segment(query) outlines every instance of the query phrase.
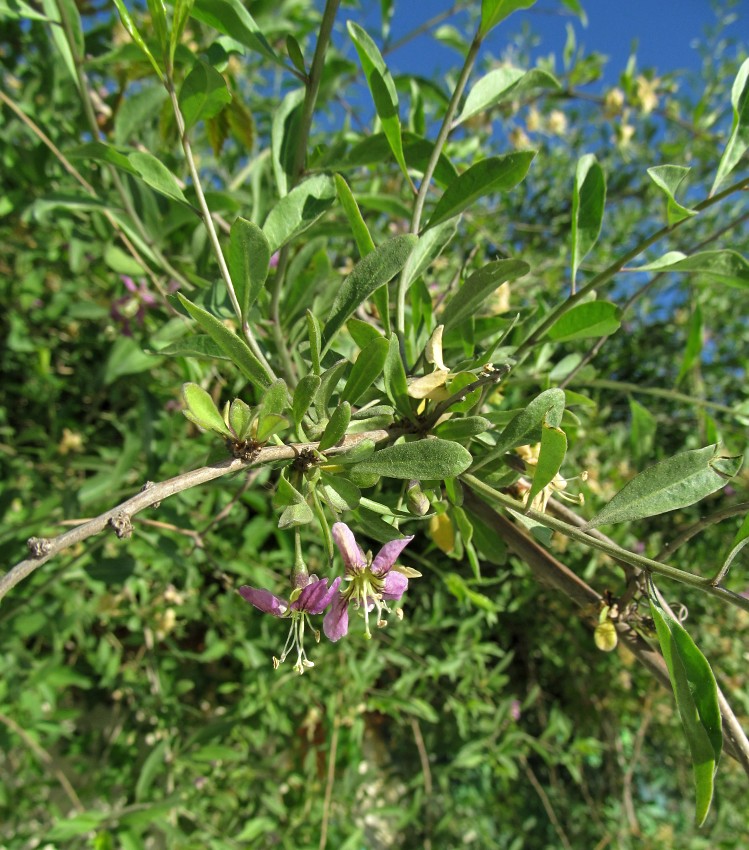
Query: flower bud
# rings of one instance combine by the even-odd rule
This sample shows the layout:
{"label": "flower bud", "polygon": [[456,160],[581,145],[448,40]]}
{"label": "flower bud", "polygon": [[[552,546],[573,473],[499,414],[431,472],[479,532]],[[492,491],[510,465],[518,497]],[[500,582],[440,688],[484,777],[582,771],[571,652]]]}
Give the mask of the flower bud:
{"label": "flower bud", "polygon": [[423,516],[427,514],[431,507],[429,500],[420,487],[420,483],[416,480],[411,480],[408,485],[407,490],[407,504],[409,512],[416,516]]}

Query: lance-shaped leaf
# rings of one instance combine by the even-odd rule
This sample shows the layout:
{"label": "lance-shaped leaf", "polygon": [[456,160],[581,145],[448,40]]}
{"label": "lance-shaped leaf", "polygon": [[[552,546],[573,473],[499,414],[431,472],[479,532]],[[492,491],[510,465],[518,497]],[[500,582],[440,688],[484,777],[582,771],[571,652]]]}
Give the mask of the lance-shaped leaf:
{"label": "lance-shaped leaf", "polygon": [[749,262],[740,254],[731,250],[702,251],[689,256],[677,251],[667,253],[649,264],[632,269],[632,271],[654,271],[658,272],[669,271],[697,274],[703,274],[726,285],[744,289],[749,288]]}
{"label": "lance-shaped leaf", "polygon": [[591,301],[576,305],[558,319],[548,331],[549,338],[559,342],[594,337],[598,337],[610,335],[617,331],[620,326],[620,310],[615,304],[605,301]]}
{"label": "lance-shaped leaf", "polygon": [[335,179],[338,197],[351,227],[359,253],[363,257],[375,250],[374,242],[364,221],[353,193],[345,180],[340,174],[336,174]]}
{"label": "lance-shaped leaf", "polygon": [[348,401],[351,405],[355,404],[364,392],[372,386],[382,373],[389,348],[389,342],[384,337],[378,336],[366,345],[360,352],[355,363],[352,368],[341,396],[341,400]]}
{"label": "lance-shaped leaf", "polygon": [[201,428],[229,438],[233,436],[216,406],[210,394],[198,385],[194,383],[185,383],[182,389],[183,398],[186,408],[183,413],[187,418]]}
{"label": "lance-shaped leaf", "polygon": [[271,157],[274,174],[280,198],[288,194],[289,178],[293,179],[293,169],[299,135],[299,123],[301,118],[305,92],[302,87],[288,92],[279,105],[273,112],[271,127]]}
{"label": "lance-shaped leaf", "polygon": [[466,99],[462,111],[454,123],[459,124],[491,107],[512,98],[516,98],[527,92],[539,89],[560,89],[561,85],[553,75],[541,69],[535,68],[528,71],[510,67],[503,67],[492,70],[473,84]]}
{"label": "lance-shaped leaf", "polygon": [[563,390],[558,388],[552,388],[543,392],[532,401],[510,421],[500,435],[494,448],[488,453],[482,456],[477,467],[489,462],[515,447],[539,440],[542,426],[559,427],[564,410],[565,402],[565,394]]}
{"label": "lance-shaped leaf", "polygon": [[716,680],[708,662],[680,623],[670,616],[660,605],[657,592],[651,582],[649,595],[651,611],[655,624],[662,653],[667,666],[677,705],[692,757],[696,793],[695,822],[698,827],[704,823],[712,801],[714,776],[722,747],[722,726]]}
{"label": "lance-shaped leaf", "polygon": [[310,354],[313,371],[316,375],[320,373],[321,342],[322,338],[322,328],[319,319],[308,309],[306,314]]}
{"label": "lance-shaped leaf", "polygon": [[270,246],[271,253],[276,251],[292,239],[315,223],[335,202],[336,194],[335,181],[327,174],[318,174],[301,183],[279,200],[269,213],[262,228]]}
{"label": "lance-shaped leaf", "polygon": [[471,274],[453,297],[449,301],[441,317],[441,322],[444,326],[446,331],[472,316],[480,309],[483,303],[502,283],[519,278],[528,273],[530,266],[522,260],[504,259],[492,262]]}
{"label": "lance-shaped leaf", "polygon": [[270,385],[271,379],[264,367],[251,351],[245,342],[216,318],[184,297],[181,293],[177,293],[179,300],[188,312],[204,332],[208,334],[247,379],[257,387],[264,388]]}
{"label": "lance-shaped leaf", "polygon": [[186,203],[188,203],[176,178],[169,169],[154,156],[147,152],[136,151],[129,154],[127,158],[131,164],[146,183],[157,191],[173,199]]}
{"label": "lance-shaped leaf", "polygon": [[449,185],[438,202],[426,227],[433,227],[457,215],[473,204],[480,198],[495,192],[506,191],[520,183],[527,174],[531,162],[535,156],[535,151],[520,151],[515,153],[484,159],[469,168]]}
{"label": "lance-shaped leaf", "polygon": [[667,223],[672,225],[692,216],[697,215],[698,211],[686,207],[676,201],[675,193],[691,169],[687,167],[672,165],[665,165],[648,168],[647,172],[657,187],[667,196]]}
{"label": "lance-shaped leaf", "polygon": [[324,451],[329,448],[335,445],[345,436],[351,417],[351,407],[349,403],[345,401],[334,410],[322,435],[318,447],[320,451]]}
{"label": "lance-shaped leaf", "polygon": [[169,33],[169,43],[170,65],[173,66],[174,62],[174,57],[177,46],[180,42],[183,33],[192,8],[194,0],[175,0],[171,29]]}
{"label": "lance-shaped leaf", "polygon": [[482,0],[481,22],[479,32],[479,36],[483,38],[489,31],[513,12],[517,10],[530,8],[537,0]]}
{"label": "lance-shaped leaf", "polygon": [[299,426],[310,407],[315,396],[319,389],[321,382],[320,376],[314,374],[309,374],[301,378],[294,391],[292,406],[292,418],[296,426]]}
{"label": "lance-shaped leaf", "polygon": [[198,60],[184,81],[179,93],[179,105],[184,118],[186,130],[190,129],[199,121],[213,117],[221,111],[227,103],[231,102],[231,96],[223,76],[212,66]]}
{"label": "lance-shaped leaf", "polygon": [[459,219],[455,218],[428,230],[421,236],[418,243],[409,257],[403,271],[404,285],[407,289],[423,274],[434,260],[439,257],[456,233]]}
{"label": "lance-shaped leaf", "polygon": [[741,66],[732,87],[731,102],[733,110],[733,121],[730,136],[720,161],[715,180],[711,192],[711,196],[738,163],[749,145],[749,59],[745,59]]}
{"label": "lance-shaped leaf", "polygon": [[432,438],[391,446],[374,453],[369,459],[357,464],[352,468],[357,472],[371,473],[398,479],[442,479],[457,476],[466,470],[472,462],[471,454],[460,444],[438,438]]}
{"label": "lance-shaped leaf", "polygon": [[274,51],[250,14],[240,0],[196,0],[190,13],[192,17],[208,25],[238,41],[242,44],[283,66],[283,61]]}
{"label": "lance-shaped leaf", "polygon": [[401,414],[413,419],[411,403],[409,399],[407,378],[400,354],[398,341],[396,335],[392,334],[389,341],[389,346],[384,366],[384,382],[387,395],[394,406]]}
{"label": "lance-shaped leaf", "polygon": [[331,309],[331,314],[325,326],[322,339],[323,351],[327,350],[335,335],[356,309],[380,287],[386,284],[403,268],[417,240],[416,235],[408,234],[394,237],[381,245],[362,259],[344,281],[339,290]]}
{"label": "lance-shaped leaf", "polygon": [[557,427],[543,425],[539,453],[531,486],[526,499],[526,510],[530,509],[534,498],[548,485],[552,482],[559,471],[567,451],[567,439],[564,431]]}
{"label": "lance-shaped leaf", "polygon": [[483,416],[467,416],[454,418],[441,423],[434,430],[435,435],[445,439],[457,441],[462,441],[485,432],[493,427],[491,422]]}
{"label": "lance-shaped leaf", "polygon": [[229,248],[227,260],[232,280],[243,320],[246,320],[247,314],[261,292],[268,274],[271,253],[269,244],[262,230],[252,222],[240,217],[235,220],[231,227]]}
{"label": "lance-shaped leaf", "polygon": [[585,528],[592,528],[601,525],[635,520],[691,505],[721,488],[740,470],[742,457],[720,457],[717,444],[705,448],[681,453],[646,469],[626,484],[601,511],[586,524]]}
{"label": "lance-shaped leaf", "polygon": [[572,249],[572,276],[573,286],[579,265],[595,244],[600,233],[604,212],[606,193],[606,184],[603,170],[593,154],[586,154],[580,158],[577,165],[573,192],[571,237]]}
{"label": "lance-shaped leaf", "polygon": [[691,368],[699,359],[702,351],[703,343],[702,312],[698,304],[696,305],[690,320],[687,342],[681,366],[675,383],[678,385]]}
{"label": "lance-shaped leaf", "polygon": [[237,440],[241,441],[249,438],[254,419],[253,411],[245,402],[237,398],[232,401],[229,408],[228,417],[229,425]]}
{"label": "lance-shaped leaf", "polygon": [[393,154],[405,177],[410,182],[403,150],[397,93],[394,81],[376,45],[369,35],[357,24],[350,21],[347,24],[349,34],[353,41],[372,95],[376,111]]}
{"label": "lance-shaped leaf", "polygon": [[[114,0],[116,6],[121,20],[124,27],[137,46],[141,49],[148,59],[160,80],[162,77],[162,69],[148,47],[133,20],[128,9],[123,0]],[[52,4],[52,0],[45,0],[45,11],[50,14]],[[51,8],[46,8],[48,3]],[[55,15],[50,15],[53,19]]]}

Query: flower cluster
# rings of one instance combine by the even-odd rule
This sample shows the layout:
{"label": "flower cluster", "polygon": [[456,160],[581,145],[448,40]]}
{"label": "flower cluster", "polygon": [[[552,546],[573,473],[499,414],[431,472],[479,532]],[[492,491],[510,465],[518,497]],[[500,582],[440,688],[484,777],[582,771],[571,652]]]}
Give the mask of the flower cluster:
{"label": "flower cluster", "polygon": [[369,552],[365,555],[346,523],[338,522],[332,526],[332,535],[344,561],[344,578],[337,577],[329,585],[328,580],[305,574],[300,574],[288,601],[266,590],[245,586],[238,588],[242,597],[263,612],[279,618],[291,618],[289,634],[279,658],[273,657],[274,667],[278,667],[292,651],[296,652],[295,670],[300,674],[314,665],[307,657],[304,648],[304,634],[307,626],[312,630],[316,641],[320,641],[320,632],[312,626],[309,615],[317,615],[328,609],[323,624],[324,633],[329,640],[337,641],[349,632],[349,605],[362,613],[365,623],[365,637],[370,638],[370,612],[376,612],[376,623],[379,628],[387,625],[382,613],[390,613],[388,602],[400,600],[407,588],[409,579],[420,575],[417,571],[395,564],[396,560],[413,537],[404,537],[386,543],[375,557]]}

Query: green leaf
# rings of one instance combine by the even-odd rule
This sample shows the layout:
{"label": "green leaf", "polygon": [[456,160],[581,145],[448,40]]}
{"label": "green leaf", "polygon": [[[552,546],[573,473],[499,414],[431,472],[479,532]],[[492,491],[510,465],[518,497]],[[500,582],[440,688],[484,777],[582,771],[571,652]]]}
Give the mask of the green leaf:
{"label": "green leaf", "polygon": [[304,89],[300,88],[288,92],[279,105],[273,112],[271,127],[271,151],[273,170],[280,197],[284,197],[288,192],[289,181],[294,179],[293,172],[297,141],[299,136],[299,126],[305,94]]}
{"label": "green leaf", "polygon": [[459,219],[455,218],[428,230],[420,237],[418,243],[409,257],[403,270],[404,286],[408,289],[428,268],[442,253],[454,236],[457,230]]}
{"label": "green leaf", "polygon": [[709,664],[681,624],[667,614],[660,605],[655,588],[652,582],[649,594],[651,612],[656,626],[659,642],[669,673],[677,705],[692,756],[696,792],[695,823],[701,827],[707,816],[712,800],[714,775],[722,747],[722,724],[718,698],[717,684]]}
{"label": "green leaf", "polygon": [[286,429],[290,424],[287,417],[277,414],[271,414],[261,415],[257,422],[257,428],[255,436],[260,443],[264,443],[274,434]]}
{"label": "green leaf", "polygon": [[[113,0],[116,6],[123,25],[135,44],[141,49],[148,59],[160,80],[163,76],[162,69],[148,47],[133,20],[123,0]],[[44,0],[45,4],[53,2],[51,0]]]}
{"label": "green leaf", "polygon": [[[538,396],[522,411],[511,420],[499,436],[497,443],[489,455],[493,458],[499,456],[511,449],[537,440],[539,431],[544,424],[551,427],[559,427],[564,409],[565,403],[564,391],[558,388],[553,388],[543,392]],[[482,465],[487,458],[482,458]]]}
{"label": "green leaf", "polygon": [[430,438],[387,447],[377,452],[370,458],[352,467],[357,472],[372,473],[383,476],[401,479],[442,479],[459,475],[469,467],[472,461],[471,455],[464,447],[457,443],[437,438]]}
{"label": "green leaf", "polygon": [[530,271],[529,265],[523,261],[511,259],[505,259],[492,262],[471,274],[454,296],[450,300],[445,308],[440,320],[446,331],[474,315],[481,307],[483,303],[502,283],[522,277]]}
{"label": "green leaf", "polygon": [[190,72],[185,79],[180,90],[178,99],[185,123],[186,130],[190,130],[199,121],[213,117],[219,113],[232,99],[224,78],[216,69],[198,59],[193,66]]}
{"label": "green leaf", "polygon": [[404,266],[417,241],[417,237],[411,233],[391,238],[362,259],[344,281],[339,290],[331,309],[330,316],[325,326],[322,339],[323,351],[327,350],[338,331],[358,307],[380,287],[388,283]]}
{"label": "green leaf", "polygon": [[732,87],[731,100],[733,111],[733,119],[730,137],[720,161],[713,186],[710,195],[714,194],[720,185],[740,161],[749,144],[749,59],[745,59],[738,72]]}
{"label": "green leaf", "polygon": [[531,486],[526,498],[526,510],[530,509],[534,498],[548,485],[552,482],[559,471],[567,451],[567,439],[565,433],[559,428],[543,424],[542,429],[539,454]]}
{"label": "green leaf", "polygon": [[229,249],[227,253],[227,260],[232,280],[240,307],[243,321],[262,290],[268,274],[271,255],[270,247],[262,230],[252,222],[240,217],[235,220],[231,227]]}
{"label": "green leaf", "polygon": [[208,334],[246,378],[257,387],[264,388],[270,385],[271,379],[265,369],[249,348],[246,343],[214,316],[191,302],[180,293],[177,293],[178,299],[204,332]]}
{"label": "green leaf", "polygon": [[528,71],[510,67],[501,67],[491,71],[474,83],[469,92],[462,110],[455,123],[459,124],[493,106],[537,89],[561,89],[560,82],[551,74],[537,67]]}
{"label": "green leaf", "polygon": [[124,376],[138,374],[150,370],[160,363],[160,358],[144,352],[136,341],[131,337],[122,336],[115,341],[105,363],[102,380],[105,386],[109,386],[116,380]]}
{"label": "green leaf", "polygon": [[572,280],[574,284],[579,265],[595,244],[600,233],[604,213],[606,193],[606,184],[604,172],[593,154],[586,154],[580,158],[577,165],[573,193],[571,238],[572,250]]}
{"label": "green leaf", "polygon": [[169,35],[169,43],[170,65],[174,66],[174,57],[177,46],[180,44],[182,35],[193,6],[194,0],[175,0],[172,22],[172,26]]}
{"label": "green leaf", "polygon": [[208,335],[200,334],[191,334],[188,338],[178,340],[156,351],[159,355],[175,357],[189,357],[226,360],[230,359]]}
{"label": "green leaf", "polygon": [[283,379],[276,379],[263,394],[259,409],[261,415],[272,414],[281,414],[289,407],[290,401],[289,391],[285,382]]}
{"label": "green leaf", "polygon": [[299,43],[293,35],[287,33],[286,38],[286,46],[287,54],[294,65],[301,73],[306,75],[307,71],[305,65],[304,57]]}
{"label": "green leaf", "polygon": [[413,413],[408,390],[407,378],[400,354],[399,345],[396,335],[392,334],[389,340],[389,346],[384,368],[384,381],[386,393],[393,405],[402,415],[406,415],[409,419],[413,419]]}
{"label": "green leaf", "polygon": [[306,314],[310,352],[311,361],[313,369],[316,375],[320,373],[320,367],[322,330],[320,320],[308,309]]}
{"label": "green leaf", "polygon": [[123,98],[114,118],[114,141],[119,145],[127,144],[132,137],[142,137],[145,132],[145,128],[152,119],[154,115],[159,113],[164,102],[168,96],[163,86],[159,84],[145,85],[141,82],[142,87],[135,91],[128,89],[127,96]]}
{"label": "green leaf", "polygon": [[300,425],[304,416],[308,411],[317,392],[320,386],[321,380],[319,376],[315,374],[309,374],[301,378],[294,391],[292,406],[292,418],[296,426]]}
{"label": "green leaf", "polygon": [[535,156],[535,151],[521,151],[500,156],[487,158],[470,167],[449,185],[438,202],[425,228],[433,227],[457,215],[472,205],[480,198],[495,192],[506,191],[520,183],[527,174],[531,162]]}
{"label": "green leaf", "polygon": [[383,370],[389,349],[389,341],[379,335],[361,350],[350,373],[341,396],[342,400],[347,401],[352,405],[356,403],[363,393],[373,385]]}
{"label": "green leaf", "polygon": [[346,478],[339,475],[334,476],[321,470],[321,483],[317,488],[318,493],[330,508],[338,513],[348,510],[353,510],[357,508],[361,500],[361,492],[357,486]]}
{"label": "green leaf", "polygon": [[192,17],[212,27],[253,50],[260,53],[283,67],[285,63],[274,51],[259,29],[255,21],[240,0],[196,0],[190,13]]}
{"label": "green leaf", "polygon": [[548,331],[548,337],[553,340],[559,342],[595,337],[607,336],[616,332],[620,326],[620,309],[614,304],[607,301],[589,301],[575,306],[558,318]]}
{"label": "green leaf", "polygon": [[24,19],[42,21],[48,21],[52,20],[48,15],[40,13],[23,0],[0,0],[0,14],[4,17],[13,20]]}
{"label": "green leaf", "polygon": [[[77,6],[73,0],[60,0],[60,5],[54,0],[42,0],[42,7],[47,18],[51,23],[49,30],[54,44],[62,57],[64,65],[75,85],[80,89],[80,83],[77,71],[77,60],[82,62],[85,52],[81,21]],[[61,19],[61,10],[64,10],[66,20],[68,21],[72,32],[74,45],[69,44]]]}
{"label": "green leaf", "polygon": [[369,35],[356,23],[348,20],[347,25],[349,34],[352,39],[371,92],[377,114],[393,154],[406,179],[410,183],[402,142],[398,98],[394,81],[376,45]]}
{"label": "green leaf", "polygon": [[176,177],[155,156],[146,152],[136,151],[128,154],[128,160],[137,171],[145,183],[166,196],[184,203],[188,203],[180,187]]}
{"label": "green leaf", "polygon": [[202,429],[215,432],[226,437],[233,436],[226,424],[209,393],[195,383],[184,383],[182,390],[183,399],[186,407],[183,414]]}
{"label": "green leaf", "polygon": [[657,424],[653,415],[641,404],[635,398],[630,398],[629,403],[631,416],[630,435],[630,444],[634,457],[638,460],[648,456],[652,450]]}
{"label": "green leaf", "polygon": [[463,441],[493,428],[492,423],[484,417],[480,416],[467,416],[450,419],[438,425],[434,430],[435,435],[442,438],[455,441]]}
{"label": "green leaf", "polygon": [[687,218],[698,214],[698,211],[685,207],[677,202],[675,198],[676,191],[691,169],[687,167],[672,165],[665,165],[648,168],[647,172],[655,184],[667,197],[667,220],[669,227]]}
{"label": "green leaf", "polygon": [[337,190],[338,198],[343,208],[352,230],[360,256],[363,257],[375,250],[375,246],[368,229],[363,219],[356,200],[344,178],[339,174],[334,174]]}
{"label": "green leaf", "polygon": [[157,775],[166,769],[166,760],[165,756],[168,744],[168,740],[162,740],[151,750],[143,763],[134,791],[135,800],[139,802],[147,798],[153,782]]}
{"label": "green leaf", "polygon": [[351,415],[351,406],[348,401],[344,401],[334,410],[320,439],[318,448],[322,452],[335,445],[344,437],[350,421]]}
{"label": "green leaf", "polygon": [[658,259],[646,265],[631,269],[636,272],[645,271],[667,271],[703,274],[726,285],[744,289],[749,288],[749,262],[740,254],[731,250],[702,251],[689,256],[677,251],[669,252]]}
{"label": "green leaf", "polygon": [[329,368],[322,373],[320,386],[316,395],[314,403],[320,417],[326,417],[328,405],[332,396],[335,391],[344,372],[349,365],[349,361],[345,359],[341,359],[335,363]]}
{"label": "green leaf", "polygon": [[681,366],[675,383],[678,385],[695,363],[699,360],[702,350],[703,340],[702,317],[702,311],[697,303],[691,317],[687,341]]}
{"label": "green leaf", "polygon": [[364,348],[376,339],[383,338],[382,334],[375,326],[368,322],[351,317],[346,324],[347,329],[355,343],[360,349]]}
{"label": "green leaf", "polygon": [[244,440],[249,437],[254,418],[252,409],[243,401],[237,398],[232,401],[229,410],[229,425],[237,440]]}
{"label": "green leaf", "polygon": [[585,529],[605,524],[637,520],[691,505],[723,487],[741,468],[741,457],[723,458],[717,454],[718,445],[711,445],[702,449],[684,452],[650,467],[628,482],[599,513],[586,524]]}
{"label": "green leaf", "polygon": [[271,209],[263,225],[263,231],[269,243],[272,254],[296,236],[304,231],[317,221],[335,203],[336,193],[335,181],[327,174],[318,174],[306,180],[294,188]]}
{"label": "green leaf", "polygon": [[506,18],[513,12],[517,10],[530,8],[537,0],[482,0],[481,22],[478,36],[482,38],[499,23]]}
{"label": "green leaf", "polygon": [[147,5],[151,18],[151,22],[158,42],[161,48],[162,58],[166,51],[168,42],[167,35],[167,28],[166,9],[163,0],[147,0]]}
{"label": "green leaf", "polygon": [[308,504],[304,503],[290,505],[285,509],[279,519],[278,526],[281,529],[291,528],[311,523],[314,519],[314,515],[312,510]]}

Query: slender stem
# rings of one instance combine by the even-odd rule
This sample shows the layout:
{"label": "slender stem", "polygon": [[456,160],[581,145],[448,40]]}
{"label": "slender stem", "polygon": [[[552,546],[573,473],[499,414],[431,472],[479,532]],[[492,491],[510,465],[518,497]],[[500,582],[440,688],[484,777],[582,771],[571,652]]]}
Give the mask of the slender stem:
{"label": "slender stem", "polygon": [[275,380],[276,376],[254,337],[248,322],[243,322],[242,313],[214,222],[203,191],[201,182],[187,133],[183,115],[182,115],[172,77],[168,74],[164,83],[170,98],[182,146],[203,220],[218,263],[220,274],[226,286],[232,306],[241,325],[247,344],[260,362],[270,381]]}
{"label": "slender stem", "polygon": [[299,135],[295,152],[293,171],[293,182],[296,183],[304,171],[309,135],[325,62],[325,58],[339,6],[341,0],[327,0],[324,10],[312,63],[306,85],[306,89],[299,129]]}
{"label": "slender stem", "polygon": [[584,386],[606,389],[617,390],[630,393],[649,395],[712,409],[730,415],[735,415],[736,411],[730,407],[718,403],[696,398],[692,396],[672,390],[663,389],[655,387],[643,387],[632,383],[601,379],[584,382]]}
{"label": "slender stem", "polygon": [[[94,139],[98,139],[101,135],[91,99],[88,80],[83,67],[84,58],[78,54],[71,21],[64,3],[57,0],[56,5],[65,37],[73,59],[81,102],[87,123]],[[132,221],[140,237],[166,271],[183,286],[191,286],[184,276],[174,268],[155,243],[137,212],[116,168],[111,165],[106,165],[113,184],[121,200],[126,213]],[[166,295],[160,283],[154,279],[154,284],[162,296],[166,301]],[[143,261],[138,261],[147,269]]]}
{"label": "slender stem", "polygon": [[749,600],[724,588],[712,586],[710,578],[703,578],[655,560],[628,551],[612,543],[593,537],[582,530],[546,514],[531,510],[526,510],[524,504],[492,488],[471,474],[464,474],[461,478],[463,482],[484,498],[529,517],[535,521],[568,537],[607,554],[619,560],[623,560],[643,570],[675,580],[731,603],[749,612]]}
{"label": "slender stem", "polygon": [[[306,88],[293,163],[290,188],[294,187],[304,173],[308,142],[327,52],[340,2],[340,0],[327,0],[323,13],[312,63],[306,82]],[[270,316],[273,336],[277,351],[281,360],[284,374],[288,382],[293,383],[296,372],[281,325],[280,305],[289,258],[290,247],[286,245],[281,250],[271,294]]]}
{"label": "slender stem", "polygon": [[667,541],[657,556],[658,561],[671,554],[695,536],[710,526],[736,516],[742,516],[749,513],[749,502],[743,502],[719,510],[701,519],[685,529],[671,541]]}
{"label": "slender stem", "polygon": [[[597,275],[588,283],[550,312],[531,332],[519,346],[515,354],[516,358],[527,353],[543,336],[556,321],[589,293],[607,283],[629,263],[650,246],[675,230],[690,218],[688,218],[680,222],[665,226],[650,236],[642,240],[633,248]],[[693,207],[698,212],[708,208],[736,192],[749,187],[749,176],[718,193],[705,199]]]}
{"label": "slender stem", "polygon": [[[437,136],[415,200],[410,228],[410,232],[415,234],[419,232],[424,206],[434,172],[449,134],[454,116],[474,65],[482,40],[477,32],[471,44]],[[399,277],[396,296],[396,329],[405,365],[405,314],[406,278],[404,269]]]}
{"label": "slender stem", "polygon": [[[34,547],[36,554],[18,563],[0,577],[0,600],[17,584],[57,554],[112,526],[112,521],[122,517],[129,518],[143,510],[175,494],[247,468],[277,461],[294,459],[302,450],[317,450],[318,442],[262,448],[255,459],[251,461],[232,459],[188,472],[162,482],[146,486],[137,495],[83,524],[52,538],[31,539],[28,545]],[[377,443],[391,439],[394,435],[386,429],[381,429],[344,437],[341,445],[326,450],[326,456],[347,452],[363,440],[372,440]]]}

